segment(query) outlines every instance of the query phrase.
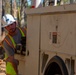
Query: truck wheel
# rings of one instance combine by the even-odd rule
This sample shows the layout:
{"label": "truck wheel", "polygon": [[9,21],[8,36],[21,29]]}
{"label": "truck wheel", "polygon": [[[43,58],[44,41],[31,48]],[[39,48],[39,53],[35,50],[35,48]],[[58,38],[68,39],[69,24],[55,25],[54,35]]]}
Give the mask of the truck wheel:
{"label": "truck wheel", "polygon": [[44,75],[69,75],[65,64],[63,60],[58,56],[54,56],[48,63],[45,70]]}

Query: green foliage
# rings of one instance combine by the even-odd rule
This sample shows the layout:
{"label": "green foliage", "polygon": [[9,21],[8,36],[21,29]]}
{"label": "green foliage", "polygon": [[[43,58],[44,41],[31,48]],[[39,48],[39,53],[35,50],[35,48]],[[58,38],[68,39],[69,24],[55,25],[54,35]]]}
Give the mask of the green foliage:
{"label": "green foliage", "polygon": [[66,4],[71,0],[64,0],[64,4]]}

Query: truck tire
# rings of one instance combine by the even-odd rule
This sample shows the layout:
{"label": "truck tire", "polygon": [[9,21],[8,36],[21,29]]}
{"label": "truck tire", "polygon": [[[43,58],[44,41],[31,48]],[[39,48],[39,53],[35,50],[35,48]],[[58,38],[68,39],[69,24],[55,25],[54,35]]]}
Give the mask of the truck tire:
{"label": "truck tire", "polygon": [[65,64],[63,60],[58,56],[54,56],[48,63],[45,70],[44,75],[69,75]]}

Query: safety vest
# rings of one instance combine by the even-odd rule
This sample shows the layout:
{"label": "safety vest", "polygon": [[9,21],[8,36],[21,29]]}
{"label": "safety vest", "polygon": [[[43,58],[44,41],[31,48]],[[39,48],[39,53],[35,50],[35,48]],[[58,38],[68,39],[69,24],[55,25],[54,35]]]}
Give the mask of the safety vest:
{"label": "safety vest", "polygon": [[[17,73],[14,68],[11,62],[7,62],[6,67],[6,74],[13,75],[17,75]],[[9,41],[7,39],[3,39],[7,42],[7,44],[13,48],[16,48],[16,44],[13,38],[9,35],[8,36],[10,39],[13,45],[11,45]],[[22,29],[21,28],[17,28],[20,30],[22,37],[25,37],[25,35]],[[5,59],[9,58],[8,57],[5,53]]]}
{"label": "safety vest", "polygon": [[[10,43],[6,38],[4,39],[7,43],[7,44],[13,48],[17,47],[16,46],[16,44],[13,38],[8,34],[7,36],[9,37],[12,43],[12,46]],[[17,28],[20,30],[22,37],[23,37],[27,36],[24,34],[24,30],[20,28]]]}

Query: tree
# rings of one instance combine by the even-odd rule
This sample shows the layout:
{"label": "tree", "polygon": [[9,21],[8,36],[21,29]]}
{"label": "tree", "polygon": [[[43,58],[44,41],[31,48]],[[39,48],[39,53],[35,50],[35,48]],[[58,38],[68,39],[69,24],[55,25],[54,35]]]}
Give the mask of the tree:
{"label": "tree", "polygon": [[9,0],[7,1],[8,0],[4,0],[5,4],[5,5],[4,9],[6,14],[9,13],[10,13],[11,8],[10,10],[10,4]]}
{"label": "tree", "polygon": [[26,1],[24,0],[20,0],[20,7],[19,5],[17,14],[18,22],[19,26],[25,26],[26,22],[26,18],[25,9],[25,5]]}

